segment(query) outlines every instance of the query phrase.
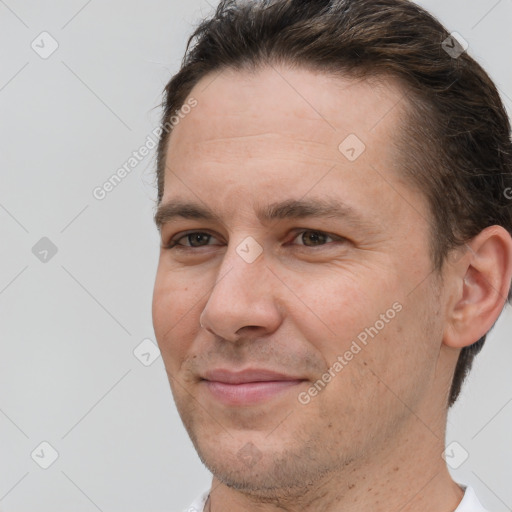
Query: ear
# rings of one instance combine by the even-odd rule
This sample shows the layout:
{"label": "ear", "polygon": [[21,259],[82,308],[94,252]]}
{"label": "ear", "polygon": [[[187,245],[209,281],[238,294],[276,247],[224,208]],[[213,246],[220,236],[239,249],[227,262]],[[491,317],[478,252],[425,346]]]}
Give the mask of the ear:
{"label": "ear", "polygon": [[503,227],[495,225],[485,229],[466,244],[466,253],[449,264],[445,281],[449,280],[450,288],[453,292],[447,305],[447,313],[443,341],[445,345],[454,348],[463,348],[476,342],[490,330],[498,318],[506,302],[512,278],[512,237]]}

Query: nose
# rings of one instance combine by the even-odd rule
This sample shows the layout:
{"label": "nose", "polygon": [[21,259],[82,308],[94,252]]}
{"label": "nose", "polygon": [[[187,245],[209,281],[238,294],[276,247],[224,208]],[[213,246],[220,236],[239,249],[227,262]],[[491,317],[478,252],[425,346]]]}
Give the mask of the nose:
{"label": "nose", "polygon": [[246,336],[257,337],[268,335],[276,330],[282,322],[282,310],[276,293],[279,287],[279,282],[267,267],[264,252],[254,261],[249,263],[240,256],[234,248],[229,247],[219,268],[218,277],[200,317],[200,323],[203,328],[215,335],[227,341],[235,342]]}

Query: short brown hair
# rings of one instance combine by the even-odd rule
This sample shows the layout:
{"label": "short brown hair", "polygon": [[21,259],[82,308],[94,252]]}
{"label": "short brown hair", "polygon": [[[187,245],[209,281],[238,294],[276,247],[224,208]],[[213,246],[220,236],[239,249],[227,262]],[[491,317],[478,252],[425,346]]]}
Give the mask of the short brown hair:
{"label": "short brown hair", "polygon": [[[408,94],[408,115],[398,141],[402,156],[400,168],[411,184],[421,190],[428,199],[431,212],[431,250],[434,270],[440,271],[450,251],[463,245],[486,227],[498,224],[512,234],[512,206],[508,191],[512,192],[512,148],[510,122],[496,87],[482,67],[465,52],[452,56],[445,49],[458,44],[437,19],[409,0],[222,0],[214,14],[200,24],[189,40],[181,68],[165,87],[164,94],[162,126],[178,111],[195,85],[206,75],[226,69],[256,68],[269,63],[281,63],[353,77],[391,76],[399,80]],[[486,335],[472,345],[461,350],[449,396],[449,407],[455,402],[474,359],[485,342]],[[166,151],[171,130],[163,130],[157,152],[158,204],[163,196]],[[507,300],[512,302],[512,293],[509,289]]]}

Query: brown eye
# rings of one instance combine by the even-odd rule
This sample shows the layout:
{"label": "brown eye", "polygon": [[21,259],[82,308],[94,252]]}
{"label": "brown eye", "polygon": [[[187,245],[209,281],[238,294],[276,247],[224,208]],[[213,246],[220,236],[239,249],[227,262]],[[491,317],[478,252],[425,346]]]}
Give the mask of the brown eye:
{"label": "brown eye", "polygon": [[303,245],[307,247],[312,247],[324,245],[329,241],[333,241],[333,238],[325,233],[318,231],[308,230],[302,232],[298,234],[296,238],[300,239],[303,243],[298,245]]}
{"label": "brown eye", "polygon": [[184,237],[182,237],[187,239],[190,245],[190,246],[195,247],[204,246],[202,245],[207,245],[211,237],[211,235],[204,233],[196,232],[198,233],[190,233]]}
{"label": "brown eye", "polygon": [[[172,239],[167,246],[168,249],[178,248],[179,249],[183,248],[183,249],[204,247],[210,245],[211,238],[215,238],[211,234],[204,232],[190,232]],[[185,243],[181,242],[185,240]]]}

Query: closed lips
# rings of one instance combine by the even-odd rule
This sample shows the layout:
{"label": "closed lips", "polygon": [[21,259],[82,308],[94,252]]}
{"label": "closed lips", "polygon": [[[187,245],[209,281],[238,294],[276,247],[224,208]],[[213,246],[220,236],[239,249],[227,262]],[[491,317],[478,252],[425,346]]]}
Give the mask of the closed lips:
{"label": "closed lips", "polygon": [[203,380],[211,396],[224,405],[233,406],[245,406],[256,405],[260,403],[282,395],[287,390],[304,381],[304,379],[272,371],[259,369],[249,369],[238,372],[234,372],[222,369],[218,369],[204,373]]}
{"label": "closed lips", "polygon": [[254,382],[285,381],[300,381],[305,379],[296,376],[292,376],[268,370],[260,369],[250,369],[236,372],[234,371],[222,369],[218,369],[205,372],[202,378],[205,380],[225,383],[228,384],[238,384]]}

